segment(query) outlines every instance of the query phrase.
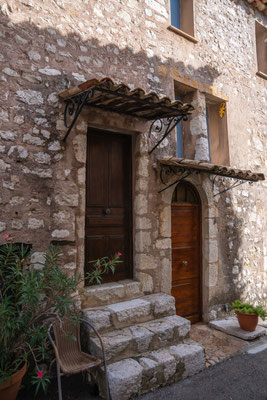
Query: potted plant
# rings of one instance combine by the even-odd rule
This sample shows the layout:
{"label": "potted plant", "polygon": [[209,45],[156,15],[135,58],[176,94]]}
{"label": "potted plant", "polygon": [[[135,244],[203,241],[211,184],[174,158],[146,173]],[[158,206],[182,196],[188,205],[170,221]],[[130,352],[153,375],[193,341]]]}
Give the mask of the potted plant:
{"label": "potted plant", "polygon": [[237,314],[237,318],[241,329],[252,332],[256,329],[258,322],[258,317],[260,316],[264,321],[267,316],[267,313],[265,312],[261,306],[254,306],[248,303],[244,303],[239,300],[235,300],[231,305],[231,309]]}
{"label": "potted plant", "polygon": [[[81,276],[74,275],[70,277],[66,276],[60,269],[60,257],[62,253],[57,247],[50,247],[42,262],[36,269],[30,261],[32,254],[28,245],[7,243],[0,247],[0,382],[0,399],[15,400],[21,381],[26,371],[32,385],[36,385],[36,393],[41,386],[45,390],[49,380],[49,371],[40,368],[40,363],[47,362],[50,346],[47,333],[49,325],[53,320],[62,318],[66,316],[76,322],[80,317],[81,312],[78,306],[77,297],[79,286],[82,280]],[[87,277],[92,282],[101,283],[101,275],[109,271],[114,272],[115,265],[119,260],[120,252],[110,259],[106,258],[94,261],[94,267]],[[4,239],[9,240],[6,234]]]}

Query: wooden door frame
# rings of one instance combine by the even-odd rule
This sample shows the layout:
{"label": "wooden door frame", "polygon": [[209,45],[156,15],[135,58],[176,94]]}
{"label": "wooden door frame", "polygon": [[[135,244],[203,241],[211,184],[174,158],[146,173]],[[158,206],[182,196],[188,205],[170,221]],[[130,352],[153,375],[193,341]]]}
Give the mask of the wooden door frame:
{"label": "wooden door frame", "polygon": [[[108,135],[127,135],[130,139],[130,147],[131,147],[129,152],[131,157],[131,162],[129,163],[130,173],[130,180],[129,189],[130,191],[129,196],[130,200],[129,211],[129,226],[130,234],[129,236],[131,240],[129,247],[129,260],[130,264],[129,269],[131,277],[127,279],[133,279],[134,270],[133,265],[133,246],[134,242],[133,227],[133,192],[134,194],[133,187],[134,181],[133,176],[134,178],[133,171],[134,171],[133,164],[134,159],[133,155],[134,143],[134,136],[130,133],[126,131],[116,130],[110,130],[106,128],[102,128],[98,126],[94,126],[89,124],[87,127],[87,139],[91,132],[95,132],[103,136]],[[85,271],[85,255],[86,249],[85,238],[86,236],[85,232],[86,228],[86,224],[84,222],[84,262],[83,271]],[[88,138],[86,141],[86,158],[85,167],[87,172],[88,159],[88,155],[87,151],[88,147]],[[86,208],[87,185],[87,175],[86,173],[85,186],[85,206]],[[86,213],[85,216],[86,219]]]}
{"label": "wooden door frame", "polygon": [[[200,195],[194,184],[188,181],[183,181],[192,188],[198,199],[199,215],[198,221],[199,223],[199,259],[200,257],[199,264],[199,302],[200,306],[201,322],[203,319],[203,247],[202,249],[203,243],[203,231],[202,210],[202,203]],[[191,203],[173,203],[171,200],[171,210],[173,204],[177,206],[182,205],[189,204]],[[175,189],[180,184],[176,185]],[[172,262],[171,264],[171,271],[172,269]],[[171,219],[171,224],[172,222],[172,217]],[[172,288],[172,283],[171,286]]]}

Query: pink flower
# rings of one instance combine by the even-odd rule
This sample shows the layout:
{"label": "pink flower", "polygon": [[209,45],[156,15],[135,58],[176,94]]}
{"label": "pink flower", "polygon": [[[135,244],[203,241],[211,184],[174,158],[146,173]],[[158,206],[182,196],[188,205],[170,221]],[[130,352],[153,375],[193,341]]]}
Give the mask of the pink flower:
{"label": "pink flower", "polygon": [[8,239],[9,235],[5,234],[4,237],[6,239]]}
{"label": "pink flower", "polygon": [[37,378],[42,378],[44,374],[41,370],[38,372]]}
{"label": "pink flower", "polygon": [[117,255],[117,257],[119,257],[123,254],[119,252],[118,252]]}

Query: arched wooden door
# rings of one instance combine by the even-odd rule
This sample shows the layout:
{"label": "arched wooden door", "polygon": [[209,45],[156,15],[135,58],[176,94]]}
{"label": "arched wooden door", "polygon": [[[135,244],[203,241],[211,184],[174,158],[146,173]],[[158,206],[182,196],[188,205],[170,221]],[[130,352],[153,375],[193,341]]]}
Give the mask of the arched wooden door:
{"label": "arched wooden door", "polygon": [[174,192],[172,200],[171,218],[172,224],[172,294],[175,298],[176,308],[177,315],[182,316],[188,319],[193,323],[200,321],[202,317],[201,272],[201,208],[200,199],[198,194],[193,186],[187,182],[180,182],[177,186]]}

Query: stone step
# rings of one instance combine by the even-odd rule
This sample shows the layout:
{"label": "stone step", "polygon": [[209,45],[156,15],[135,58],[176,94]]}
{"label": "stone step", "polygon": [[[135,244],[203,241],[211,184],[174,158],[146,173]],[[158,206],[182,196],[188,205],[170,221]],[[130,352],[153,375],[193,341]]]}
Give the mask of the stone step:
{"label": "stone step", "polygon": [[83,289],[82,298],[82,308],[94,307],[109,304],[115,303],[134,298],[141,297],[143,294],[141,288],[141,283],[133,280],[124,280],[115,282],[98,285],[87,287]]}
{"label": "stone step", "polygon": [[[110,363],[126,358],[138,355],[151,350],[154,350],[175,344],[181,343],[189,334],[190,328],[190,321],[176,315],[174,315],[147,322],[106,333],[101,335],[105,348],[107,362]],[[97,337],[89,337],[86,346],[90,353],[98,357],[102,356],[100,341]]]}
{"label": "stone step", "polygon": [[[108,370],[109,381],[112,400],[127,400],[135,396],[139,396],[157,388],[168,385],[175,382],[193,375],[204,369],[205,363],[204,351],[202,347],[197,344],[193,344],[189,342],[172,346],[159,350],[146,353],[140,356],[124,359],[109,365]],[[105,398],[105,382],[104,378],[103,367],[97,369],[95,376],[95,380],[99,388],[100,396]]]}
{"label": "stone step", "polygon": [[111,331],[117,329],[124,328],[132,325],[175,314],[175,301],[173,297],[162,293],[149,295],[140,298],[136,298],[132,300],[117,303],[101,307],[87,309],[83,310],[84,314],[84,317],[90,321],[100,333]]}

